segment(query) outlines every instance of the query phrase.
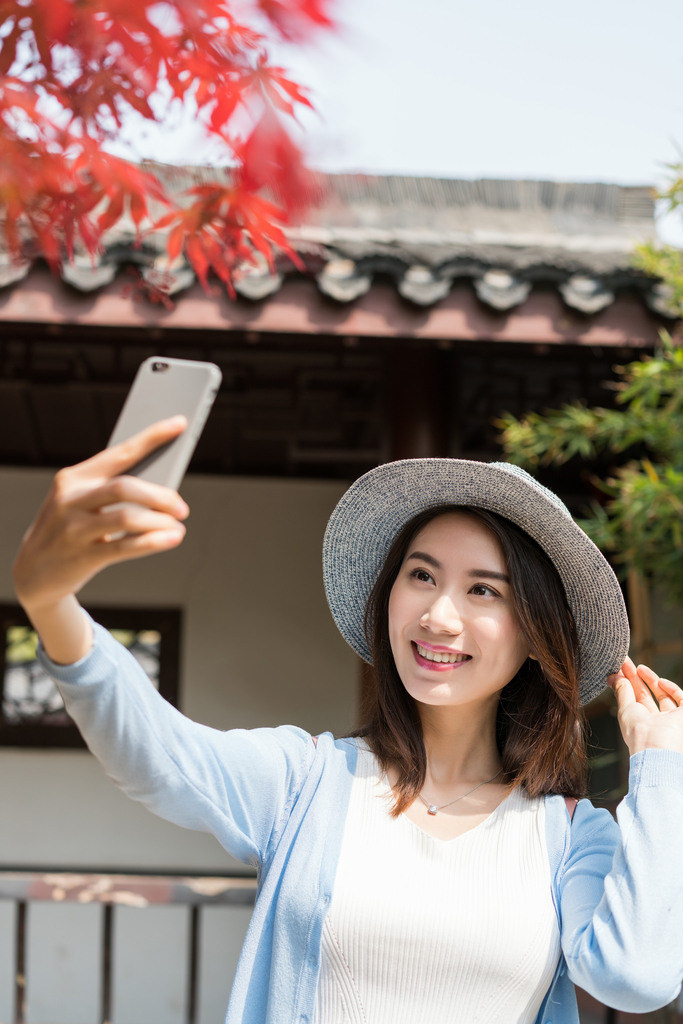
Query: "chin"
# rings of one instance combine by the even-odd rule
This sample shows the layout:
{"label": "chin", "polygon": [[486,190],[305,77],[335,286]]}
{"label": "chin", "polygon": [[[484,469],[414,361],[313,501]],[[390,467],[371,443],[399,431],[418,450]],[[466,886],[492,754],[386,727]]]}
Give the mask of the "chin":
{"label": "chin", "polygon": [[455,688],[444,680],[417,680],[413,678],[406,683],[403,679],[403,685],[410,696],[415,700],[421,703],[431,705],[443,705],[461,703],[464,695],[454,692]]}
{"label": "chin", "polygon": [[428,679],[417,677],[411,673],[398,673],[407,692],[416,702],[429,706],[462,706],[474,703],[486,703],[499,697],[502,687],[499,687],[493,691],[488,687],[480,689],[473,680],[446,680],[442,678]]}

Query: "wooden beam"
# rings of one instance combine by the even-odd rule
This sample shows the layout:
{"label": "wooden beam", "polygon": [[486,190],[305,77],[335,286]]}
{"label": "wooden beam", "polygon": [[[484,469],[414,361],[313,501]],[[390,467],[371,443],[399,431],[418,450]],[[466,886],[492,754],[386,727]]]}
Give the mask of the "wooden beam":
{"label": "wooden beam", "polygon": [[393,283],[375,282],[367,294],[350,303],[337,303],[321,294],[311,279],[288,278],[280,290],[264,301],[230,300],[222,286],[217,286],[207,295],[198,284],[176,296],[174,308],[169,310],[125,291],[126,275],[119,275],[111,284],[93,293],[80,293],[44,268],[36,265],[24,280],[0,291],[0,321],[8,322],[205,330],[217,332],[243,331],[360,337],[503,341],[539,344],[575,344],[593,346],[650,347],[657,343],[660,322],[648,311],[642,299],[634,294],[620,294],[610,306],[594,316],[586,316],[566,306],[555,288],[536,288],[522,305],[501,313],[479,302],[469,281],[457,282],[447,296],[431,307],[418,307],[401,298]]}

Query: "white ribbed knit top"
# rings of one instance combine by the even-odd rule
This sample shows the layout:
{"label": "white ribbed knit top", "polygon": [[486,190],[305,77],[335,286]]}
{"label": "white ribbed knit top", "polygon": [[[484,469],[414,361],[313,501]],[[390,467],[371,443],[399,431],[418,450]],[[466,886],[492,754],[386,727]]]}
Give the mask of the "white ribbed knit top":
{"label": "white ribbed knit top", "polygon": [[330,909],[325,922],[315,1024],[532,1024],[550,984],[560,955],[558,922],[551,895],[550,870],[544,835],[545,800],[530,798],[517,789],[486,819],[470,831],[450,841],[437,840],[405,817],[390,818],[391,790],[370,751],[359,741],[360,750]]}

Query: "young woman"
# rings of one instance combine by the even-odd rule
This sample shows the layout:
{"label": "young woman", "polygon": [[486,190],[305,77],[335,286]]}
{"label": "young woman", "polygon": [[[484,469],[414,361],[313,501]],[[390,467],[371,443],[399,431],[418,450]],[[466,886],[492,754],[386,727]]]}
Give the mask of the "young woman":
{"label": "young woman", "polygon": [[[375,669],[361,728],[354,738],[312,737],[295,727],[221,732],[191,722],[160,698],[132,657],[82,611],[74,595],[105,565],[174,547],[182,540],[187,507],[178,494],[122,474],[183,428],[182,421],[166,421],[78,466],[60,472],[16,559],[17,594],[42,638],[42,663],[59,684],[69,711],[110,775],[129,795],[179,825],[212,832],[230,853],[259,870],[259,892],[227,1013],[231,1024],[577,1024],[573,981],[610,1006],[643,1013],[674,999],[683,978],[683,690],[627,659],[628,627],[621,592],[611,569],[555,496],[515,467],[451,460],[414,460],[381,466],[355,482],[334,511],[324,540],[323,569],[330,608],[344,637]],[[619,808],[619,825],[585,799],[586,767],[579,706],[609,683],[617,695],[620,725],[631,755],[629,792]],[[136,506],[103,511],[122,500]]]}

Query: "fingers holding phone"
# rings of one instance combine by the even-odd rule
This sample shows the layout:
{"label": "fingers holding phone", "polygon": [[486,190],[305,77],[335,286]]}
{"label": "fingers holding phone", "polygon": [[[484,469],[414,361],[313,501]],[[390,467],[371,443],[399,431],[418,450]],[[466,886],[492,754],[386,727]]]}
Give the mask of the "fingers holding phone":
{"label": "fingers holding phone", "polygon": [[[197,361],[152,357],[141,364],[109,442],[109,451],[118,453],[115,457],[125,461],[125,472],[152,483],[157,483],[176,489],[180,484],[219,388],[222,377],[220,369],[213,363]],[[135,438],[141,437],[140,432],[151,429],[149,423],[180,413],[185,418],[186,429],[174,437],[162,440],[158,438],[152,448],[143,452]],[[114,532],[109,536],[112,542],[124,539],[127,533],[136,533],[135,529]],[[106,452],[95,458],[106,461]],[[118,505],[104,511],[118,511]],[[127,460],[131,454],[134,458],[133,465]],[[128,552],[132,547],[128,545],[121,550]],[[133,451],[127,448],[132,443]]]}
{"label": "fingers holding phone", "polygon": [[79,464],[60,471],[36,519],[25,536],[13,569],[17,596],[37,630],[50,658],[67,665],[86,655],[92,642],[92,632],[75,596],[91,578],[108,565],[177,547],[186,532],[182,522],[190,510],[177,492],[221,382],[220,368],[210,363],[156,357],[142,362],[106,450]]}
{"label": "fingers holding phone", "polygon": [[[96,542],[108,544],[108,549],[105,553],[108,562],[117,554],[119,560],[126,557],[139,557],[148,552],[139,544],[114,544],[120,540],[132,540],[143,537],[153,545],[152,550],[162,550],[179,542],[186,532],[182,522],[189,514],[189,508],[175,491],[144,483],[128,476],[114,479],[111,486],[101,487],[89,495],[90,502],[96,503],[86,533]],[[168,538],[160,536],[167,532],[171,533]]]}
{"label": "fingers holding phone", "polygon": [[[82,477],[91,485],[92,480],[99,479],[104,482],[123,475],[139,475],[135,470],[155,453],[165,449],[186,431],[188,424],[186,416],[179,414],[164,417],[130,430],[124,438],[118,441],[114,439],[123,415],[123,411],[106,449],[84,461],[67,469],[75,478]],[[164,480],[159,482],[165,485],[168,481]]]}
{"label": "fingers holding phone", "polygon": [[18,597],[28,612],[27,602],[50,601],[56,593],[76,593],[97,571],[114,562],[137,558],[176,546],[185,534],[182,522],[189,511],[177,492],[221,382],[221,370],[213,363],[152,356],[140,365],[106,449],[78,465],[59,471],[51,491],[22,546],[14,569]]}
{"label": "fingers holding phone", "polygon": [[159,423],[77,465],[60,470],[56,475],[51,490],[23,541],[15,563],[14,574],[17,595],[27,611],[51,604],[68,594],[75,594],[98,572],[108,565],[175,547],[181,542],[185,533],[183,522],[190,510],[177,492],[171,488],[120,473],[133,467],[153,451],[178,437],[186,427],[186,419],[177,417]]}

